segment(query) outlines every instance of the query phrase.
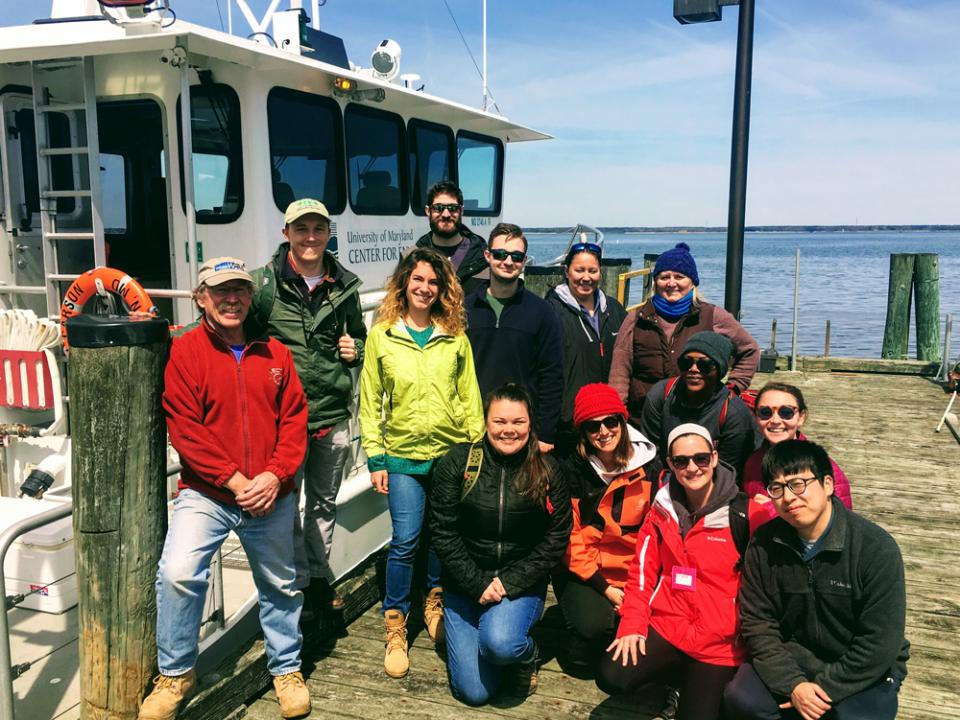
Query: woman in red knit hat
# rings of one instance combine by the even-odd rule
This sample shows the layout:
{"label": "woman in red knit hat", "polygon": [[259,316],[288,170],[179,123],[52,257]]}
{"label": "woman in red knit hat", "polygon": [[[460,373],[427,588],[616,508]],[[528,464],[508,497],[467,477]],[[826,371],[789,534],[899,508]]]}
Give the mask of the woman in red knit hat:
{"label": "woman in red knit hat", "polygon": [[578,434],[577,452],[566,463],[565,472],[571,493],[574,522],[566,558],[566,571],[554,577],[554,586],[563,615],[577,640],[569,645],[565,664],[573,671],[594,665],[616,630],[630,563],[634,556],[637,533],[655,490],[662,464],[656,455],[655,445],[627,423],[627,410],[614,389],[605,383],[592,383],[581,388],[575,398],[573,421]]}

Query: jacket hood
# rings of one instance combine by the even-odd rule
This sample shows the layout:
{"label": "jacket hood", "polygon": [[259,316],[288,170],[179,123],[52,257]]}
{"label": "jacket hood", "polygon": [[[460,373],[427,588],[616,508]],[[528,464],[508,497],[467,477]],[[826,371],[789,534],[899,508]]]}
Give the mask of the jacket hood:
{"label": "jacket hood", "polygon": [[[398,318],[396,322],[389,328],[390,334],[399,334],[399,336],[408,340],[414,342],[402,318]],[[434,324],[432,333],[429,342],[436,338],[450,335],[437,325]]]}
{"label": "jacket hood", "polygon": [[[579,314],[582,310],[580,305],[573,295],[569,287],[565,282],[552,288],[551,292],[557,295],[563,304]],[[597,312],[601,314],[606,312],[607,308],[607,301],[605,293],[598,289],[596,294],[597,296]]]}
{"label": "jacket hood", "polygon": [[719,461],[715,471],[713,491],[705,507],[691,514],[687,508],[685,491],[672,472],[668,470],[665,481],[655,497],[654,505],[676,520],[683,536],[700,519],[730,504],[738,492],[735,470],[723,461]]}
{"label": "jacket hood", "polygon": [[625,467],[615,471],[607,471],[597,456],[593,455],[588,456],[590,464],[599,477],[607,484],[620,475],[636,470],[646,464],[656,456],[656,446],[651,442],[638,430],[627,423],[628,436],[632,446],[632,454]]}

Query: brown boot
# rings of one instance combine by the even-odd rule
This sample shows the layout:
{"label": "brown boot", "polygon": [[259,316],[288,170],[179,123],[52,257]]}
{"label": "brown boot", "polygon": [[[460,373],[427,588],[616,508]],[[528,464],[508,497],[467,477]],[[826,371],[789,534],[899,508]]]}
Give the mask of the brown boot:
{"label": "brown boot", "polygon": [[308,714],[312,711],[309,691],[300,672],[294,672],[274,677],[273,682],[282,718],[297,718]]}
{"label": "brown boot", "polygon": [[387,675],[394,678],[402,678],[408,673],[409,665],[406,624],[406,618],[399,610],[387,610],[384,614],[384,619],[386,631],[386,648],[384,662],[384,669]]}
{"label": "brown boot", "polygon": [[139,711],[138,720],[174,720],[182,704],[192,695],[196,688],[196,672],[192,669],[183,675],[177,676],[159,675],[154,678],[152,691],[144,700]]}
{"label": "brown boot", "polygon": [[443,593],[442,588],[436,587],[431,590],[425,599],[424,608],[424,625],[432,641],[437,645],[444,643],[445,639],[445,634],[443,620]]}

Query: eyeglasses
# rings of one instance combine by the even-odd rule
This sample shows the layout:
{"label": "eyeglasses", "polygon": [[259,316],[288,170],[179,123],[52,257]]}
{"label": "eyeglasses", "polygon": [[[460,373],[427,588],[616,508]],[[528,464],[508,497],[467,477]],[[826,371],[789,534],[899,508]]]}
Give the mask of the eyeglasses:
{"label": "eyeglasses", "polygon": [[458,214],[461,208],[461,204],[455,203],[445,204],[441,203],[437,203],[430,205],[430,210],[436,214],[442,214],[445,210],[451,214]]}
{"label": "eyeglasses", "polygon": [[587,420],[580,425],[586,433],[591,434],[597,433],[600,429],[601,425],[609,430],[614,430],[620,426],[620,416],[616,415],[612,415],[601,419]]}
{"label": "eyeglasses", "polygon": [[765,421],[771,419],[775,413],[783,420],[789,421],[799,412],[799,408],[792,406],[783,406],[777,407],[765,406],[761,406],[756,408],[756,414],[759,419]]}
{"label": "eyeglasses", "polygon": [[819,477],[814,476],[809,478],[794,478],[785,483],[781,482],[772,482],[765,487],[770,498],[775,499],[779,499],[783,497],[785,489],[789,488],[792,494],[799,496],[804,494],[807,487],[811,482],[820,481]]}
{"label": "eyeglasses", "polygon": [[691,459],[697,467],[701,469],[705,469],[710,465],[712,458],[712,453],[698,453],[691,455],[676,455],[670,456],[671,463],[677,468],[687,468]]}
{"label": "eyeglasses", "polygon": [[522,251],[508,251],[500,248],[488,250],[493,258],[498,261],[502,261],[506,260],[508,256],[516,263],[522,263],[526,257],[526,253]]}
{"label": "eyeglasses", "polygon": [[576,243],[571,246],[568,252],[568,257],[571,258],[576,254],[580,252],[588,252],[593,254],[600,258],[602,255],[602,247],[598,244],[587,242],[579,242],[581,243]]}
{"label": "eyeglasses", "polygon": [[696,366],[702,374],[708,374],[717,369],[719,365],[709,358],[696,358],[685,355],[680,358],[677,362],[679,369],[684,372],[689,371],[692,367]]}

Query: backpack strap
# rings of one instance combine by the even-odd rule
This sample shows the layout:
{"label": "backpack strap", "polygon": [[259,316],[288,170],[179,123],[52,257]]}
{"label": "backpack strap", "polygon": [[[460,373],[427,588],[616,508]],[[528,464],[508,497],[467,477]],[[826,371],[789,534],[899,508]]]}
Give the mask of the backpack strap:
{"label": "backpack strap", "polygon": [[666,400],[669,396],[673,390],[679,380],[679,376],[674,376],[667,379],[664,389],[664,400]]}
{"label": "backpack strap", "polygon": [[482,445],[471,444],[468,454],[464,470],[464,479],[461,490],[460,500],[462,501],[466,497],[476,484],[478,480],[482,466],[483,458],[483,450]]}
{"label": "backpack strap", "polygon": [[742,565],[743,557],[750,539],[750,530],[748,510],[748,496],[740,491],[729,505],[729,521],[732,538],[739,554],[739,559],[735,568],[739,569]]}
{"label": "backpack strap", "polygon": [[722,431],[724,425],[727,417],[732,391],[730,391],[725,399],[720,412],[718,422],[718,433]]}

